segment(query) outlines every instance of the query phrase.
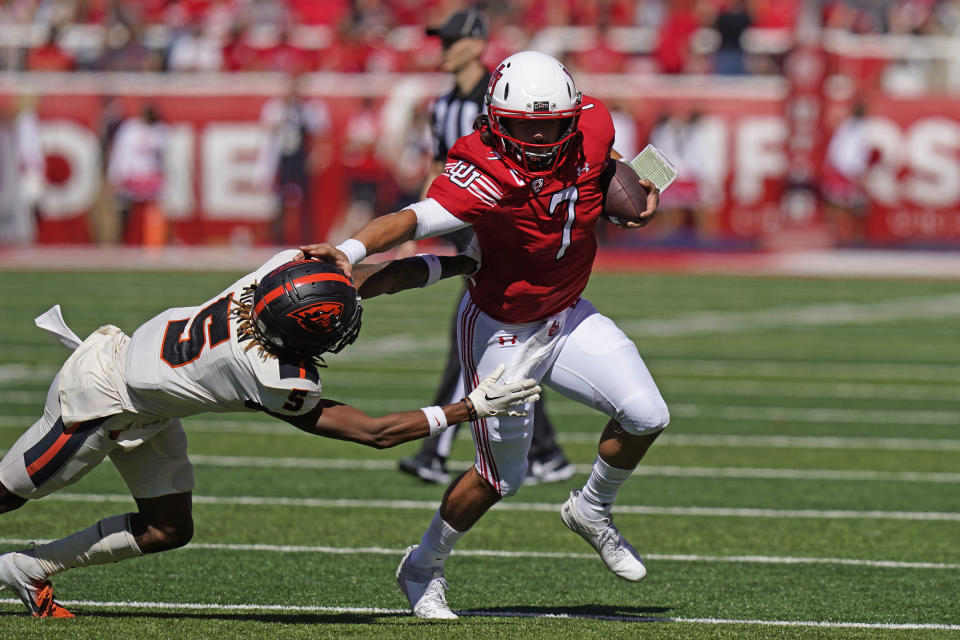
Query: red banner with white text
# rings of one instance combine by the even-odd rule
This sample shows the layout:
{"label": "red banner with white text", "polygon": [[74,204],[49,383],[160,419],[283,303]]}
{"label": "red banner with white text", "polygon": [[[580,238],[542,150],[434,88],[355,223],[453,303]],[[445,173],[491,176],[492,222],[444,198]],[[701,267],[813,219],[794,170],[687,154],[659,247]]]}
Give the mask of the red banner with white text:
{"label": "red banner with white text", "polygon": [[[275,219],[286,210],[270,186],[256,176],[256,165],[265,140],[260,113],[267,99],[284,95],[285,78],[261,76],[76,78],[30,74],[0,79],[0,104],[11,114],[20,95],[34,95],[46,168],[38,209],[38,243],[83,243],[98,240],[97,226],[104,199],[104,150],[101,142],[107,96],[117,96],[112,107],[134,115],[149,101],[169,126],[166,185],[162,206],[168,243],[180,244],[291,244],[308,240],[336,239],[373,215],[390,212],[416,199],[428,161],[423,114],[430,98],[448,89],[448,78],[442,75],[357,77],[318,73],[303,80],[303,98],[322,102],[327,118],[325,161],[309,165],[310,194],[309,220],[286,219],[278,236]],[[743,80],[642,78],[599,76],[582,81],[583,91],[600,98],[631,125],[627,147],[642,148],[652,130],[673,114],[696,126],[696,144],[691,157],[697,197],[670,205],[670,211],[641,233],[604,228],[601,239],[612,244],[682,243],[697,246],[762,247],[789,244],[790,233],[830,244],[844,233],[819,213],[808,224],[819,233],[803,235],[784,204],[791,163],[790,126],[786,113],[789,89],[781,78]],[[871,96],[866,115],[866,135],[874,156],[862,185],[868,200],[863,241],[873,246],[960,246],[960,100],[934,96],[903,98]],[[824,145],[850,104],[826,103],[823,110]],[[372,191],[373,208],[356,207],[359,196]],[[368,146],[358,152],[358,139]]]}

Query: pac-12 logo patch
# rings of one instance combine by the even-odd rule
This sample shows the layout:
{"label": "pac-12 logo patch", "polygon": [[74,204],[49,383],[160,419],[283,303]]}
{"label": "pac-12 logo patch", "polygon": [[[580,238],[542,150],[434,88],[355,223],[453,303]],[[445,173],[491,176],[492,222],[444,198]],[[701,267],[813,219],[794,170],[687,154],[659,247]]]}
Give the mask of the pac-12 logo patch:
{"label": "pac-12 logo patch", "polygon": [[532,183],[532,189],[535,194],[539,194],[543,187],[544,182],[543,178],[536,178]]}
{"label": "pac-12 logo patch", "polygon": [[315,333],[325,333],[332,327],[334,322],[340,319],[343,309],[343,304],[336,302],[322,302],[293,311],[287,315],[296,319],[299,325],[306,330]]}
{"label": "pac-12 logo patch", "polygon": [[559,322],[555,320],[552,324],[548,330],[548,337],[552,337],[556,334],[560,327]]}

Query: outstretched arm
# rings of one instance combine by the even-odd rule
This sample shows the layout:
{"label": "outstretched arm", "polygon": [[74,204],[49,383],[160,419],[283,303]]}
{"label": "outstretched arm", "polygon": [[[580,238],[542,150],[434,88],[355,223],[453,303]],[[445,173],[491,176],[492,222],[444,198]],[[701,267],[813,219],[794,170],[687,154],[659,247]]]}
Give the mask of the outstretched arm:
{"label": "outstretched arm", "polygon": [[496,371],[482,381],[469,395],[458,402],[442,407],[428,407],[418,410],[392,413],[381,417],[373,417],[354,407],[329,400],[323,400],[310,412],[297,416],[286,416],[267,411],[272,415],[286,421],[307,433],[354,442],[376,448],[386,448],[442,432],[451,424],[493,416],[508,412],[512,415],[523,415],[520,405],[538,400],[540,388],[532,378],[510,383],[498,382],[505,369],[502,364]]}
{"label": "outstretched arm", "polygon": [[406,209],[374,219],[353,236],[335,247],[331,247],[326,243],[306,245],[299,248],[305,255],[333,263],[349,277],[352,273],[352,266],[362,261],[366,256],[381,252],[409,240],[416,240],[440,235],[470,226],[470,223],[466,222],[447,210],[434,199],[429,198],[411,205]]}
{"label": "outstretched arm", "polygon": [[[366,255],[382,252],[409,240],[413,240],[417,225],[417,217],[414,211],[409,208],[379,217],[368,223],[349,240],[339,246],[342,247],[351,241],[361,243]],[[362,259],[364,255],[357,259],[353,256],[349,256],[339,248],[325,243],[300,246],[301,251],[306,255],[333,263],[348,277],[352,277],[352,265]]]}
{"label": "outstretched arm", "polygon": [[443,256],[425,255],[373,264],[363,264],[355,265],[353,271],[354,284],[361,298],[367,299],[383,294],[391,294],[408,289],[429,286],[441,279],[471,274],[477,270],[477,261],[463,254],[454,256]]}
{"label": "outstretched arm", "polygon": [[[379,417],[370,416],[361,410],[352,406],[325,399],[313,411],[296,417],[278,416],[296,427],[310,434],[354,442],[379,449],[388,448],[413,440],[428,437],[432,433],[426,414],[420,410],[398,412]],[[468,420],[468,412],[465,404],[461,402],[445,406],[441,409],[449,425]]]}

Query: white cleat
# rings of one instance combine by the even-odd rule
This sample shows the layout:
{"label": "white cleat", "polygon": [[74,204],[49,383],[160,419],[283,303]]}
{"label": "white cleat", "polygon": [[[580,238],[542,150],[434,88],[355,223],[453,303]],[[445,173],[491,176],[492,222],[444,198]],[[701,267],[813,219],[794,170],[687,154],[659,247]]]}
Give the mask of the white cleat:
{"label": "white cleat", "polygon": [[18,552],[10,552],[0,556],[0,588],[8,588],[14,591],[35,617],[74,618],[72,614],[57,603],[53,598],[53,592],[51,583],[46,577],[35,558],[30,553]]}
{"label": "white cleat", "polygon": [[441,620],[451,620],[459,618],[450,609],[446,601],[445,592],[449,587],[443,576],[442,569],[431,569],[414,567],[409,561],[410,556],[418,545],[411,545],[407,550],[396,572],[398,585],[410,604],[413,614],[418,618]]}
{"label": "white cleat", "polygon": [[561,517],[565,525],[584,539],[596,550],[609,569],[618,576],[629,581],[640,581],[646,576],[646,569],[638,553],[622,536],[610,518],[605,518],[599,526],[582,517],[577,510],[574,503],[579,495],[580,491],[572,491],[570,498],[561,506]]}

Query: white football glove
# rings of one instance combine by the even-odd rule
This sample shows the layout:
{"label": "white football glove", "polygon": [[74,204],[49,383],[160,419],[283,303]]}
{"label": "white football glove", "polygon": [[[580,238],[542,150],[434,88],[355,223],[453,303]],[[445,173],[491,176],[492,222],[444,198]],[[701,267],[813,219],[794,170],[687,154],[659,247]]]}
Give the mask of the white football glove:
{"label": "white football glove", "polygon": [[479,385],[466,397],[468,409],[472,406],[475,416],[471,415],[471,420],[479,418],[492,417],[505,412],[512,416],[524,416],[527,414],[519,409],[510,410],[510,407],[515,407],[525,403],[539,401],[541,388],[534,379],[529,378],[509,383],[498,382],[506,367],[501,363],[492,374],[482,380]]}

